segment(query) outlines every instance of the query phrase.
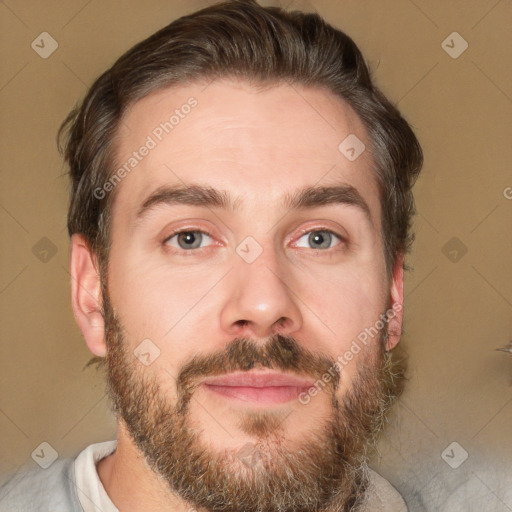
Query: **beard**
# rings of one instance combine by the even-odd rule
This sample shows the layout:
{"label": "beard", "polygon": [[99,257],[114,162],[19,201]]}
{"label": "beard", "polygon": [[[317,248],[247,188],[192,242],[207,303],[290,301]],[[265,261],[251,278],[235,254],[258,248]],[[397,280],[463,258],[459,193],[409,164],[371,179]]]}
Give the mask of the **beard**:
{"label": "beard", "polygon": [[[166,485],[170,493],[180,497],[194,509],[215,512],[335,512],[356,511],[362,506],[369,481],[367,459],[385,420],[385,413],[402,390],[403,370],[400,365],[392,362],[391,353],[384,350],[388,325],[360,354],[356,376],[340,401],[335,394],[340,384],[340,374],[334,359],[313,353],[303,348],[291,336],[273,335],[265,345],[243,338],[234,339],[222,352],[195,356],[182,366],[176,378],[177,401],[174,405],[160,389],[158,379],[133,355],[117,314],[111,306],[105,289],[103,307],[106,330],[107,352],[107,390],[114,414],[123,421],[130,436],[149,466]],[[301,433],[300,441],[292,445],[288,442],[282,418],[278,418],[272,411],[241,411],[237,427],[256,440],[236,449],[214,450],[201,436],[201,426],[194,423],[190,413],[190,404],[199,383],[206,377],[237,371],[247,371],[254,368],[266,368],[321,378],[328,370],[334,376],[322,391],[330,394],[330,413],[327,418],[321,418],[313,431]]]}

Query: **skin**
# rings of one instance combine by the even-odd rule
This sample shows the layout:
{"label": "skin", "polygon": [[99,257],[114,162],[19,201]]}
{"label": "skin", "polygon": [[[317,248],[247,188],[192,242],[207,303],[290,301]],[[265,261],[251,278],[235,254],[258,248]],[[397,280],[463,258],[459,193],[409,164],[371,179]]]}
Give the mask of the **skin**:
{"label": "skin", "polygon": [[[193,96],[199,103],[117,186],[112,219],[112,245],[109,261],[108,285],[110,300],[123,325],[132,352],[147,337],[160,348],[161,354],[145,371],[158,381],[160,389],[172,403],[177,403],[176,375],[194,355],[221,351],[234,337],[246,337],[262,343],[275,333],[294,337],[306,350],[335,359],[346,352],[359,333],[375,323],[388,304],[403,304],[403,258],[398,258],[390,281],[386,277],[377,186],[371,171],[372,159],[368,150],[351,163],[338,149],[339,143],[353,133],[370,148],[366,130],[352,108],[326,90],[284,84],[260,90],[245,82],[225,79],[209,84],[190,84],[156,92],[135,103],[125,114],[117,139],[117,162],[121,165],[173,111]],[[147,465],[120,419],[117,451],[97,464],[100,478],[112,501],[123,511],[164,510],[188,511],[190,507],[169,489]],[[84,238],[78,234],[72,236],[71,264],[73,312],[91,353],[103,357],[107,352],[98,268]],[[198,387],[190,404],[190,418],[203,429],[202,438],[212,450],[239,449],[255,439],[240,428],[240,421],[248,411],[269,410],[267,406],[230,401]],[[147,196],[161,185],[199,184],[225,190],[237,200],[237,211],[186,205],[160,205],[136,225],[134,217]],[[362,211],[350,205],[338,204],[293,211],[281,206],[284,195],[307,186],[327,186],[346,183],[356,188],[368,205],[373,223],[369,222]],[[287,448],[294,448],[331,411],[328,394],[320,393],[305,407],[294,400],[270,408],[282,421]],[[211,235],[196,252],[179,248],[177,240],[164,242],[177,229],[204,230]],[[357,374],[358,361],[366,352],[361,350],[342,371],[336,397],[341,401]],[[307,231],[328,229],[339,235],[327,250],[309,247]],[[250,235],[264,250],[250,265],[236,253],[235,248]],[[398,344],[403,308],[389,323],[388,351]]]}

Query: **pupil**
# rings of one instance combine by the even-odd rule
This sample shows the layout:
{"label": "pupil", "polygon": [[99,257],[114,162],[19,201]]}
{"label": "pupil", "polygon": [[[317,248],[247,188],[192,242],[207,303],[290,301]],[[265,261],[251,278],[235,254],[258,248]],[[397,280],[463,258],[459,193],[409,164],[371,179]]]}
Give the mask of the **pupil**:
{"label": "pupil", "polygon": [[198,241],[200,241],[200,237],[197,237],[194,232],[184,232],[179,235],[179,242],[184,244],[187,248],[194,247],[198,245]]}
{"label": "pupil", "polygon": [[315,232],[310,235],[310,240],[312,244],[318,244],[318,246],[323,247],[329,247],[330,243],[330,234],[325,232]]}

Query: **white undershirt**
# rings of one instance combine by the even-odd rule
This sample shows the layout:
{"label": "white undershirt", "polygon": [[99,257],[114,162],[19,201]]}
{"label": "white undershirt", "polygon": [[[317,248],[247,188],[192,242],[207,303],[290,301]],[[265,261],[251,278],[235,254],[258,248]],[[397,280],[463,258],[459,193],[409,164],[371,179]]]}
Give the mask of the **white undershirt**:
{"label": "white undershirt", "polygon": [[96,466],[99,461],[114,452],[117,446],[117,440],[114,440],[90,445],[79,454],[75,460],[74,466],[77,490],[79,500],[84,512],[119,512],[109,497],[99,477]]}

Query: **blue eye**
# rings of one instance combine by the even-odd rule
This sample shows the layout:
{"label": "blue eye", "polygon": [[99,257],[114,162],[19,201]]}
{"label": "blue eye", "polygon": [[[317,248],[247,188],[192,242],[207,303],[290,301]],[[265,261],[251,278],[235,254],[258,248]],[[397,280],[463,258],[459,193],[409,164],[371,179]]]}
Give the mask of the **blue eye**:
{"label": "blue eye", "polygon": [[180,231],[173,234],[166,239],[165,243],[170,245],[175,248],[184,250],[188,250],[201,248],[206,246],[200,245],[204,242],[211,242],[207,245],[211,245],[212,238],[206,233],[202,231],[198,230],[183,230],[185,231]]}
{"label": "blue eye", "polygon": [[337,240],[341,242],[341,238],[337,235],[331,231],[327,230],[313,230],[301,236],[299,240],[306,237],[305,245],[297,244],[298,247],[306,247],[316,249],[328,249],[334,246],[331,244]]}

